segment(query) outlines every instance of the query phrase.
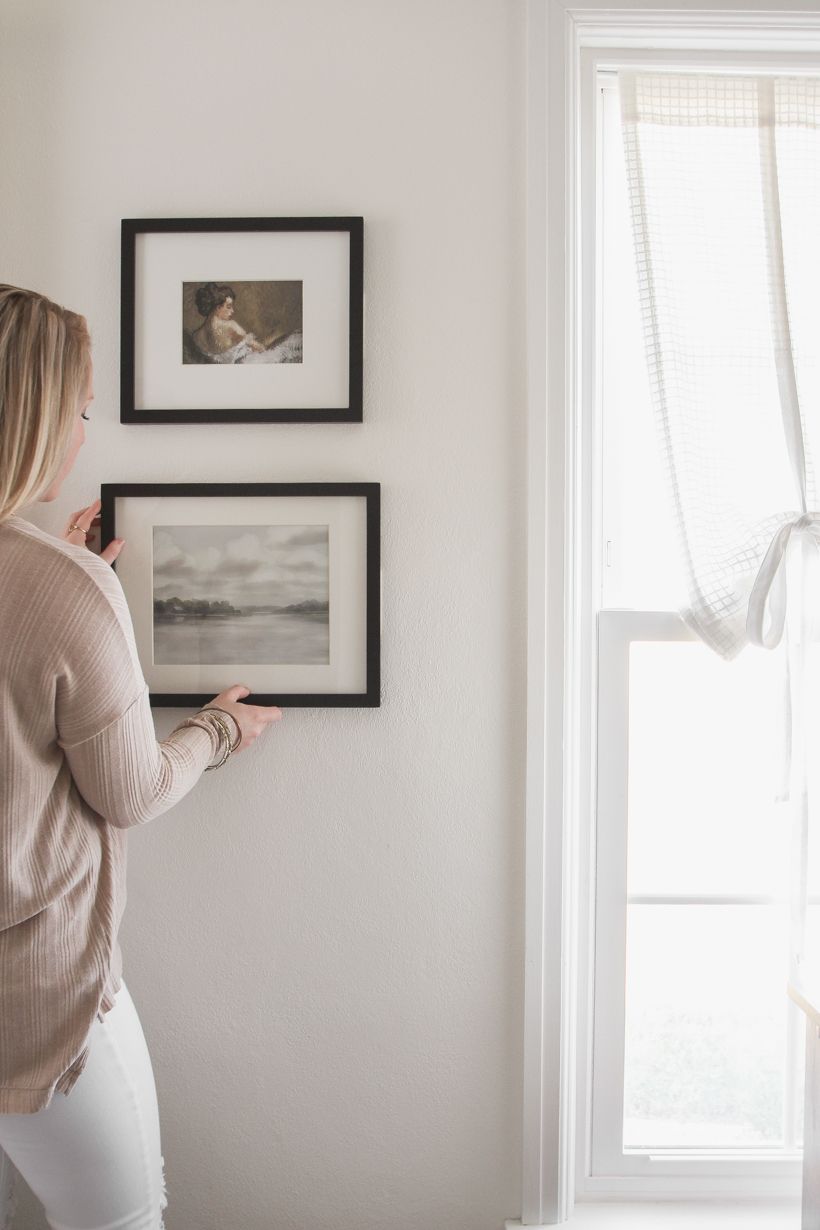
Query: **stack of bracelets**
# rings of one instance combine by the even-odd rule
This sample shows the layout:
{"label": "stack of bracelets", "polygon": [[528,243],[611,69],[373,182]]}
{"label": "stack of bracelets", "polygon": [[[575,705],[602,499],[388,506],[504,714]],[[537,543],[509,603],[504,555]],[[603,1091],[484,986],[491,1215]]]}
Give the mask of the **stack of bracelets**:
{"label": "stack of bracelets", "polygon": [[[221,768],[241,742],[241,731],[237,720],[226,711],[215,706],[206,706],[201,712],[210,714],[222,732],[225,749],[221,759],[218,763],[210,765],[205,771]],[[226,718],[230,718],[236,728],[236,739],[234,743]]]}

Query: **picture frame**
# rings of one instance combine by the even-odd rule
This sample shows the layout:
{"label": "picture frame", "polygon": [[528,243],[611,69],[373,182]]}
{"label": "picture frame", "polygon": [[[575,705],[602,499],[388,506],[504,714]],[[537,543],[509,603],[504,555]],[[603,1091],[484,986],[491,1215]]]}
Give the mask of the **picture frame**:
{"label": "picture frame", "polygon": [[127,543],[115,566],[132,615],[137,648],[153,706],[199,708],[236,682],[252,688],[247,703],[293,707],[378,707],[380,703],[380,488],[378,483],[283,483],[179,484],[109,483],[101,487],[101,538],[103,547],[118,536]]}
{"label": "picture frame", "polygon": [[362,422],[363,412],[363,219],[359,217],[123,219],[121,228],[121,423]]}

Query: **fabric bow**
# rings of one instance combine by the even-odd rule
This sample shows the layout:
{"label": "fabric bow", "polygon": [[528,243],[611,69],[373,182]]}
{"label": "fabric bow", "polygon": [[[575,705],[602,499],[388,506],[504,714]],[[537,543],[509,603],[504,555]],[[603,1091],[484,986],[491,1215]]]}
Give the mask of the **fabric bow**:
{"label": "fabric bow", "polygon": [[[773,649],[779,645],[784,631],[787,609],[787,592],[786,569],[789,543],[793,535],[810,537],[816,545],[820,542],[820,512],[805,512],[780,526],[774,535],[759,569],[750,594],[747,612],[746,629],[748,638],[751,643],[762,648]],[[768,629],[764,627],[767,610],[769,615]]]}

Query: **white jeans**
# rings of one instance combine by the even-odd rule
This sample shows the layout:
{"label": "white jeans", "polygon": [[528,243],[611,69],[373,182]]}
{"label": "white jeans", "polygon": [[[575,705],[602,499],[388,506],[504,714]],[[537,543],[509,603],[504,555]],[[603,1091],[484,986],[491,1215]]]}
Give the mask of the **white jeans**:
{"label": "white jeans", "polygon": [[138,1015],[124,984],[103,1021],[95,1020],[89,1035],[90,1053],[84,1070],[68,1097],[56,1092],[47,1108],[34,1114],[0,1114],[0,1228],[4,1227],[12,1206],[13,1163],[42,1203],[53,1230],[161,1230],[161,1210],[165,1205],[157,1102],[151,1063]]}

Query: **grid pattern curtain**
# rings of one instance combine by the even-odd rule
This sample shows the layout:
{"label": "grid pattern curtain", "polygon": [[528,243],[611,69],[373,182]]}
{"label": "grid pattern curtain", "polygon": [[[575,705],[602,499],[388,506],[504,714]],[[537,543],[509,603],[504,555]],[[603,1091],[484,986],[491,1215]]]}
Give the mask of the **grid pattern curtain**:
{"label": "grid pattern curtain", "polygon": [[792,975],[800,969],[805,914],[808,811],[803,710],[806,650],[814,635],[820,517],[815,463],[820,437],[820,79],[801,76],[659,72],[620,73],[622,118],[647,361],[664,469],[688,583],[689,603],[681,614],[690,629],[726,659],[734,658],[749,641],[773,649],[785,635],[788,648],[783,728],[788,746],[781,797],[791,800],[794,819],[792,890]]}
{"label": "grid pattern curtain", "polygon": [[692,629],[724,657],[733,658],[746,644],[747,609],[752,586],[776,532],[818,505],[812,454],[820,444],[820,195],[820,78],[673,73],[621,73],[622,115],[648,364],[666,474],[688,579],[690,606],[682,615]]}

